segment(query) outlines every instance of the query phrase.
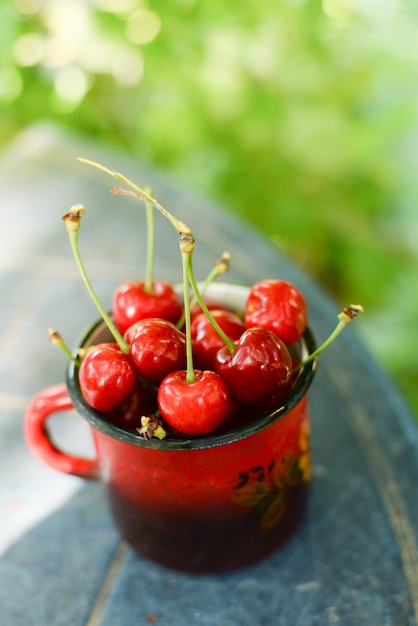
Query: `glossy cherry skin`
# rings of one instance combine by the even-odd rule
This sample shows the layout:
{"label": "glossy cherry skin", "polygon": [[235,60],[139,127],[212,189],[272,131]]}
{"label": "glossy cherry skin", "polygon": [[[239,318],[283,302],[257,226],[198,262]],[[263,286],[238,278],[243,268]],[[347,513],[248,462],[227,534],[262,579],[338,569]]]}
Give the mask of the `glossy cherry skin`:
{"label": "glossy cherry skin", "polygon": [[222,378],[214,372],[195,370],[196,381],[192,383],[186,382],[186,371],[180,370],[168,375],[161,383],[158,393],[158,403],[161,414],[167,424],[181,434],[193,436],[205,435],[217,429],[229,415],[231,408],[228,389]]}
{"label": "glossy cherry skin", "polygon": [[254,284],[247,299],[244,318],[246,328],[257,327],[265,328],[275,333],[287,346],[299,340],[307,326],[308,319],[306,301],[301,292],[293,285],[287,281],[266,279]]}
{"label": "glossy cherry skin", "polygon": [[87,352],[81,362],[79,370],[79,381],[82,394],[88,405],[99,412],[109,413],[118,409],[128,401],[137,388],[137,373],[128,355],[122,353],[118,345],[111,343],[103,343],[95,346]]}
{"label": "glossy cherry skin", "polygon": [[245,331],[236,344],[236,348],[232,354],[226,346],[216,353],[214,361],[214,369],[225,381],[232,396],[240,403],[253,403],[263,401],[271,396],[275,396],[288,388],[292,369],[292,359],[286,346],[275,334],[268,330],[260,328],[252,328]]}
{"label": "glossy cherry skin", "polygon": [[[194,317],[191,323],[191,333],[193,344],[193,352],[194,364],[198,370],[213,369],[213,361],[216,354],[225,344],[223,340],[213,327],[206,315],[202,312]],[[210,312],[215,320],[231,341],[236,341],[246,329],[241,319],[233,313],[224,309],[215,309]]]}
{"label": "glossy cherry skin", "polygon": [[174,323],[178,321],[182,313],[182,306],[174,289],[167,281],[161,280],[154,280],[152,283],[152,292],[145,291],[145,281],[127,281],[121,284],[116,290],[113,296],[112,303],[112,314],[116,325],[123,335],[132,324],[142,319],[153,317],[157,317],[168,320]]}
{"label": "glossy cherry skin", "polygon": [[157,385],[172,371],[186,368],[186,341],[184,333],[176,328],[172,322],[158,318],[148,318],[137,322],[126,331],[124,338],[129,346],[129,353],[139,376],[151,383]]}

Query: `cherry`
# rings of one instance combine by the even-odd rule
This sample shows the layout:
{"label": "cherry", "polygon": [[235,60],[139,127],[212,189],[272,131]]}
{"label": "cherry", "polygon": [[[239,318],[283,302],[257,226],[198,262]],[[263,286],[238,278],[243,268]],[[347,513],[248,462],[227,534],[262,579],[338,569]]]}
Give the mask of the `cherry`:
{"label": "cherry", "polygon": [[194,370],[194,382],[188,382],[186,369],[170,373],[162,382],[158,391],[158,403],[161,414],[166,423],[180,433],[193,436],[208,434],[219,427],[228,416],[231,408],[228,389],[221,377],[214,372],[208,370],[204,371]]}
{"label": "cherry", "polygon": [[139,376],[153,384],[158,385],[171,371],[184,368],[186,364],[186,339],[184,333],[177,329],[175,325],[166,320],[158,318],[148,318],[137,322],[126,331],[124,338],[129,346],[129,353]]}
{"label": "cherry", "polygon": [[132,324],[142,319],[158,317],[176,323],[179,319],[182,313],[182,307],[173,286],[165,280],[158,280],[156,279],[152,281],[152,287],[150,291],[146,290],[146,281],[126,281],[117,288],[113,296],[112,305],[112,314],[116,325],[121,333],[124,334]]}
{"label": "cherry", "polygon": [[137,375],[134,367],[129,357],[121,351],[118,345],[114,343],[103,343],[95,346],[87,352],[81,362],[79,370],[79,381],[82,394],[85,400],[93,409],[105,413],[110,413],[118,409],[128,401],[137,388]]}
{"label": "cherry", "polygon": [[301,337],[307,325],[307,310],[305,298],[297,288],[287,281],[267,279],[258,282],[252,286],[246,303],[244,320],[246,328],[257,327],[265,328],[273,332],[287,345],[295,342]]}
{"label": "cherry", "polygon": [[[216,354],[225,344],[223,340],[215,329],[205,313],[201,312],[192,319],[191,326],[191,335],[193,342],[193,351],[194,363],[198,369],[213,369],[213,360]],[[241,335],[245,331],[245,327],[241,319],[233,313],[224,309],[211,309],[212,316],[231,341],[238,340]]]}
{"label": "cherry", "polygon": [[284,343],[271,331],[261,328],[252,328],[246,330],[239,339],[232,353],[228,346],[221,348],[217,353],[214,360],[214,369],[225,381],[232,396],[240,403],[254,403],[287,390],[291,376],[292,366],[292,359]]}

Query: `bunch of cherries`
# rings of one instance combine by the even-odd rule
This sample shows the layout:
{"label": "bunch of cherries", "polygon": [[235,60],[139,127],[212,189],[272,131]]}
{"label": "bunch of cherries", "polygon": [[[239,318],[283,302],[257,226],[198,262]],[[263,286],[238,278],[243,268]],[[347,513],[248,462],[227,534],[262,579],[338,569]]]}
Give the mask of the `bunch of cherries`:
{"label": "bunch of cherries", "polygon": [[[77,204],[63,217],[77,264],[87,287],[113,337],[114,341],[97,344],[72,357],[58,332],[50,331],[51,339],[77,362],[80,389],[86,403],[115,424],[137,431],[146,438],[172,436],[202,436],[215,431],[228,430],[278,405],[288,394],[304,364],[318,355],[362,308],[357,305],[347,306],[339,316],[339,324],[328,340],[302,363],[295,362],[293,346],[298,345],[306,328],[308,319],[305,297],[295,286],[284,280],[262,280],[251,286],[242,317],[218,303],[208,301],[203,297],[206,286],[229,267],[229,256],[226,252],[216,265],[202,288],[197,285],[193,270],[194,239],[189,227],[172,216],[150,195],[120,174],[92,161],[79,159],[126,183],[130,189],[112,189],[113,193],[134,196],[145,202],[149,234],[147,276],[143,281],[125,281],[114,291],[110,316],[103,308],[96,296],[82,264],[78,248],[78,232],[84,208]],[[178,233],[183,273],[183,296],[179,296],[174,286],[163,280],[153,279],[152,272],[153,211],[156,207],[166,216]]]}

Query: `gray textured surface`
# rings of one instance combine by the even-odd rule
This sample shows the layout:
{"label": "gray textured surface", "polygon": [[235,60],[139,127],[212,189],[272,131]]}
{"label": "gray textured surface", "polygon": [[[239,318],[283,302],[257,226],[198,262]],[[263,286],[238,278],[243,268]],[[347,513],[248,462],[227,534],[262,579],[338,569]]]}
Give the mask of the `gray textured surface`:
{"label": "gray textured surface", "polygon": [[[41,127],[26,133],[3,155],[0,260],[1,313],[0,318],[0,454],[1,504],[0,622],[6,626],[113,626],[150,623],[153,618],[161,626],[199,625],[210,626],[360,626],[411,626],[418,623],[418,487],[418,430],[395,389],[349,328],[321,358],[318,374],[311,392],[313,475],[308,513],[299,531],[280,552],[258,565],[230,575],[194,577],[166,571],[139,558],[121,544],[109,518],[100,485],[86,484],[72,477],[58,475],[34,461],[23,444],[21,429],[23,410],[31,396],[45,386],[63,380],[65,365],[62,355],[49,346],[46,331],[50,325],[61,331],[70,344],[97,315],[76,273],[61,217],[73,203],[82,202],[88,209],[80,234],[80,246],[90,277],[105,303],[120,280],[141,275],[144,263],[143,212],[132,201],[110,197],[111,179],[76,162],[77,155],[100,159],[108,166],[118,168],[142,185],[151,185],[158,200],[193,228],[197,241],[195,272],[202,277],[223,250],[231,251],[233,263],[228,279],[248,284],[264,277],[284,277],[296,283],[307,296],[312,329],[320,340],[334,327],[337,307],[311,278],[279,254],[263,238],[208,203],[182,191],[162,177],[103,153],[96,147]],[[164,220],[157,219],[157,237],[165,243],[158,248],[156,274],[175,281],[181,277],[176,236]],[[71,414],[56,423],[57,436],[79,451],[88,446],[82,423]]]}

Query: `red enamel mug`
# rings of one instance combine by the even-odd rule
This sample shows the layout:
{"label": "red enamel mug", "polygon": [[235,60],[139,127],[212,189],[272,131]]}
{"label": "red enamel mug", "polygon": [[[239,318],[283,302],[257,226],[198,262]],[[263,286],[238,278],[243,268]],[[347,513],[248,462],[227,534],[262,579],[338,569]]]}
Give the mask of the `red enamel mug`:
{"label": "red enamel mug", "polygon": [[[306,505],[310,472],[308,390],[315,373],[315,361],[303,368],[289,394],[280,405],[231,431],[191,438],[145,439],[134,431],[112,424],[86,404],[80,392],[77,367],[71,362],[68,368],[66,383],[45,389],[32,400],[25,414],[24,433],[28,447],[35,456],[56,470],[88,479],[100,479],[104,484],[114,522],[122,537],[142,556],[172,569],[197,573],[224,572],[247,566],[260,560],[277,550],[294,532],[302,518]],[[96,452],[95,459],[86,459],[59,450],[51,440],[47,426],[48,419],[57,412],[74,408],[90,425]],[[249,291],[247,287],[217,282],[207,292],[208,297],[241,312]],[[102,323],[97,323],[84,334],[76,349],[108,340],[107,330]],[[316,348],[309,328],[297,348],[302,358]]]}

